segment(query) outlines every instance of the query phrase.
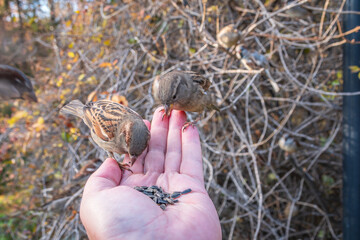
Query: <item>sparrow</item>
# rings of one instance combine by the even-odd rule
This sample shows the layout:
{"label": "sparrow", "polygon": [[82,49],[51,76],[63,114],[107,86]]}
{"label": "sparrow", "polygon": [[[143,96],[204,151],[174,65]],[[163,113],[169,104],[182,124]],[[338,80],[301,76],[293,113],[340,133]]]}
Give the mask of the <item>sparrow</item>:
{"label": "sparrow", "polygon": [[[291,18],[300,19],[305,18],[311,15],[311,12],[310,12],[301,5],[297,5],[295,6],[290,8],[286,10],[285,9],[285,13],[289,15]],[[297,2],[295,1],[288,1],[286,5],[284,6],[288,6],[293,4]]]}
{"label": "sparrow", "polygon": [[241,36],[239,31],[236,29],[234,29],[234,24],[231,24],[226,26],[220,30],[216,37],[217,37],[218,44],[224,48],[229,48],[233,46],[237,43]]}
{"label": "sparrow", "polygon": [[[212,94],[207,92],[211,84],[211,81],[204,77],[192,71],[173,71],[163,75],[155,79],[153,86],[153,95],[156,101],[164,106],[164,113],[163,118],[165,115],[169,116],[172,109],[173,109],[191,112],[203,112],[206,110],[215,110],[219,111],[219,109],[215,104]],[[193,122],[187,123],[184,126],[183,131],[188,125],[200,120],[198,119]]]}
{"label": "sparrow", "polygon": [[119,163],[120,168],[123,170],[131,170],[128,168],[133,165],[137,158],[146,148],[150,139],[150,133],[141,116],[133,110],[120,104],[107,100],[101,100],[94,102],[90,102],[84,105],[80,100],[74,100],[63,107],[60,111],[61,114],[70,114],[82,118],[85,124],[90,128],[92,137],[95,142],[108,153],[109,157],[114,158],[114,153],[122,154],[126,153],[129,154],[130,162],[126,163]]}
{"label": "sparrow", "polygon": [[298,146],[298,144],[289,134],[285,133],[280,139],[278,143],[280,148],[286,152],[287,153],[293,153],[297,150]]}
{"label": "sparrow", "polygon": [[33,90],[33,87],[30,81],[25,74],[16,68],[6,65],[0,64],[0,99],[4,100],[15,99],[25,99],[31,101],[37,102],[37,98]]}
{"label": "sparrow", "polygon": [[255,51],[250,51],[246,49],[242,46],[240,46],[236,48],[237,53],[237,57],[243,61],[246,66],[247,67],[248,67],[248,63],[252,63],[256,65],[257,66],[264,68],[264,70],[266,74],[271,85],[276,93],[280,91],[280,87],[279,86],[276,82],[271,75],[269,70],[270,68],[270,64],[268,59],[262,54],[254,50]]}

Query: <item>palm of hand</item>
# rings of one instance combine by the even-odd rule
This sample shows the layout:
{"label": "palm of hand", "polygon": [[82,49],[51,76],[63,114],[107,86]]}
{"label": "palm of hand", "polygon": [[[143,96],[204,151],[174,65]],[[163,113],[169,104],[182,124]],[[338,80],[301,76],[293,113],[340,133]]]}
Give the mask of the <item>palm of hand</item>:
{"label": "palm of hand", "polygon": [[[162,113],[157,110],[154,115],[151,127],[151,138],[148,152],[140,156],[132,168],[133,174],[127,171],[121,177],[121,172],[115,160],[109,159],[90,177],[85,189],[80,212],[82,221],[90,238],[97,239],[195,239],[221,239],[221,233],[219,221],[215,208],[204,187],[202,168],[201,149],[198,134],[196,129],[189,127],[182,134],[181,129],[186,119],[184,112],[173,111],[170,122],[167,118],[161,121]],[[188,188],[192,189],[191,193],[181,196],[175,205],[168,205],[165,212],[148,197],[132,188],[136,186],[150,186],[155,185],[162,187],[167,192],[182,191]]]}

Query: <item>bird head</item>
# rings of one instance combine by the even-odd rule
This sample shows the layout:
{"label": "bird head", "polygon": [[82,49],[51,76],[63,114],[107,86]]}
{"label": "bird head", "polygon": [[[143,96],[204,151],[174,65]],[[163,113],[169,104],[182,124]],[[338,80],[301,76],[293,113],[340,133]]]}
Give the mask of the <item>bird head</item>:
{"label": "bird head", "polygon": [[148,144],[150,137],[150,133],[147,127],[141,118],[135,120],[128,123],[125,127],[125,131],[126,143],[131,163],[131,166],[146,148]]}

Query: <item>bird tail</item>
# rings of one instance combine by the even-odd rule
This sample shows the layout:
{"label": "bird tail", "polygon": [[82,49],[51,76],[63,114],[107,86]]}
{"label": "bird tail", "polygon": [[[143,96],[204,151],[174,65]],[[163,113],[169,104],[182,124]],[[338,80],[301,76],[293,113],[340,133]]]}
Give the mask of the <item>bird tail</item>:
{"label": "bird tail", "polygon": [[72,101],[60,109],[60,114],[69,114],[77,116],[81,118],[85,117],[84,116],[83,111],[84,105],[81,101],[77,100],[74,100]]}

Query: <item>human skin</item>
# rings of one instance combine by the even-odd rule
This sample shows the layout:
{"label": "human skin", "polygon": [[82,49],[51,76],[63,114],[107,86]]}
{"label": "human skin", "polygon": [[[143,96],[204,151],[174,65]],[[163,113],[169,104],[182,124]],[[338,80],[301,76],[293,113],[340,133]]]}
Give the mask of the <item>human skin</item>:
{"label": "human skin", "polygon": [[[151,138],[148,147],[131,168],[132,172],[128,171],[122,172],[115,160],[110,158],[105,161],[96,172],[92,174],[86,183],[80,209],[80,216],[90,239],[204,239],[208,240],[215,239],[221,239],[221,231],[219,219],[213,203],[204,187],[204,179],[202,165],[202,156],[199,135],[197,129],[191,125],[182,132],[182,128],[186,120],[185,112],[173,110],[170,117],[165,116],[162,121],[163,113],[159,107],[155,112],[151,125],[148,121],[144,121],[151,131]],[[192,192],[181,196],[178,203],[167,206],[165,212],[148,197],[132,188],[136,186],[151,186],[153,185],[161,186],[166,192],[182,191],[191,187]]]}

